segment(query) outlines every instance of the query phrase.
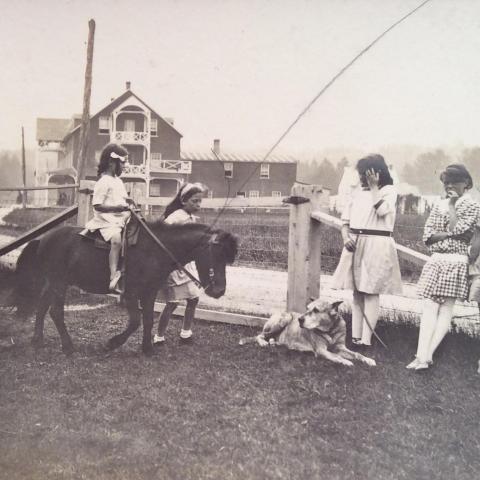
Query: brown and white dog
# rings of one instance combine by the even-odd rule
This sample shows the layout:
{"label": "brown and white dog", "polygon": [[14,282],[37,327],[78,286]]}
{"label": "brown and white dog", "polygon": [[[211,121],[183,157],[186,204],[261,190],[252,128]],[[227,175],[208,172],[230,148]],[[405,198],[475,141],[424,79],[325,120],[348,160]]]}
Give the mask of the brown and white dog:
{"label": "brown and white dog", "polygon": [[338,309],[341,301],[331,303],[317,299],[308,304],[306,312],[302,314],[286,312],[273,315],[265,324],[261,333],[257,336],[244,338],[239,341],[240,345],[251,343],[256,343],[261,346],[274,345],[283,345],[290,349],[302,351],[313,352],[315,357],[320,356],[333,362],[349,366],[353,366],[352,360],[357,360],[365,363],[370,366],[376,366],[375,360],[347,349],[346,344],[346,324]]}

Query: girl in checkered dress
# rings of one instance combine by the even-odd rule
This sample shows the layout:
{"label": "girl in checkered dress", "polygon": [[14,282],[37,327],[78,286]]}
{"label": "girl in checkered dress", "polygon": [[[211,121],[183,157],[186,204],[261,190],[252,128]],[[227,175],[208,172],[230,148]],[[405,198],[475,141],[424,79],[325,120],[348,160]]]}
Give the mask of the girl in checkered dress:
{"label": "girl in checkered dress", "polygon": [[463,164],[452,164],[443,171],[440,177],[446,192],[446,198],[439,201],[433,208],[425,225],[423,239],[432,254],[423,269],[418,284],[418,293],[424,300],[416,357],[406,368],[417,370],[425,370],[431,365],[433,355],[449,329],[456,299],[466,300],[468,296],[468,248],[480,215],[480,205],[469,196],[468,191],[473,185],[471,176]]}

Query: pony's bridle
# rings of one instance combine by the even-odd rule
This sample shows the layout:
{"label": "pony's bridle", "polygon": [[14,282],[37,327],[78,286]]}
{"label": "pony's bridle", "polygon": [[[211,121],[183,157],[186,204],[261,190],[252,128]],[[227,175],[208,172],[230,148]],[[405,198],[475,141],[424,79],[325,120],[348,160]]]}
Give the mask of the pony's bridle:
{"label": "pony's bridle", "polygon": [[207,243],[210,267],[209,270],[209,282],[205,287],[201,281],[188,271],[178,260],[148,226],[144,218],[132,209],[131,213],[154,241],[170,258],[174,263],[177,269],[186,274],[196,285],[205,290],[214,282],[213,256],[212,249],[213,245],[218,245],[219,243],[217,233],[212,233],[210,238]]}

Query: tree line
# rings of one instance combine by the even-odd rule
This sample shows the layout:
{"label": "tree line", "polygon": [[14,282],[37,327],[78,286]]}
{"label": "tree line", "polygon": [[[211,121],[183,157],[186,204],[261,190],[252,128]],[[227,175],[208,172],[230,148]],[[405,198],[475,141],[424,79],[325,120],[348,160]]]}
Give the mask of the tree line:
{"label": "tree line", "polygon": [[[459,154],[448,153],[442,149],[437,149],[419,154],[413,161],[407,162],[398,170],[395,166],[400,181],[417,187],[422,195],[437,195],[442,193],[442,188],[439,178],[441,171],[448,165],[452,163],[463,163],[471,174],[476,186],[480,186],[480,147],[466,148]],[[330,189],[332,195],[337,194],[339,184],[343,175],[344,167],[350,164],[354,166],[356,159],[351,163],[344,157],[335,164],[325,157],[322,161],[315,160],[298,164],[297,179],[302,182],[321,185]]]}

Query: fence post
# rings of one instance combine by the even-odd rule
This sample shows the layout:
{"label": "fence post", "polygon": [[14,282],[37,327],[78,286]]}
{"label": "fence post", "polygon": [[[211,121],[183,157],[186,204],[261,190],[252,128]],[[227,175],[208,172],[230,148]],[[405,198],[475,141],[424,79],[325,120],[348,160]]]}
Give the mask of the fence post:
{"label": "fence post", "polygon": [[83,227],[91,217],[91,196],[95,182],[95,181],[84,180],[80,180],[80,183],[78,193],[78,206],[77,225]]}
{"label": "fence post", "polygon": [[321,253],[320,232],[321,224],[311,218],[311,212],[320,209],[323,191],[321,186],[296,184],[292,187],[291,195],[287,201],[290,205],[289,230],[287,311],[303,312],[310,298],[318,298],[320,287]]}

